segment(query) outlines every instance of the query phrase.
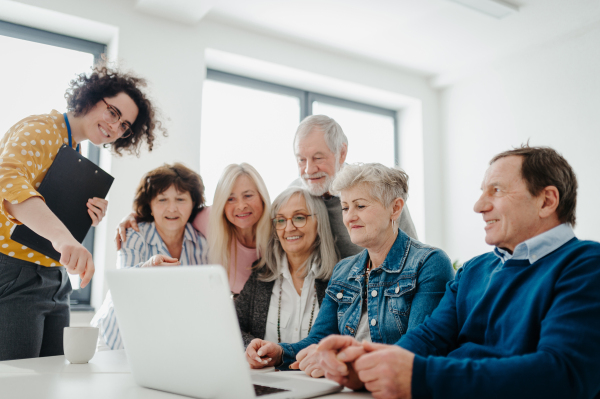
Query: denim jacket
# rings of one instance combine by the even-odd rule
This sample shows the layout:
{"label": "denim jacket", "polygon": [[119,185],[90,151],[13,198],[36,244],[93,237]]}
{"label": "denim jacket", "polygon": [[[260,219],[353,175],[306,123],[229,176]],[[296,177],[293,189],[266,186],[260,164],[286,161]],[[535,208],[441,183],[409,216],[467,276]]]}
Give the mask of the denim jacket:
{"label": "denim jacket", "polygon": [[[367,304],[368,322],[372,341],[377,343],[394,344],[409,330],[417,326],[436,308],[444,293],[446,283],[454,278],[454,272],[449,258],[442,250],[424,244],[411,238],[399,229],[397,237],[382,265],[371,271],[367,289],[368,300]],[[361,316],[364,289],[365,271],[369,257],[366,249],[356,255],[341,260],[335,267],[317,318],[308,337],[294,344],[282,343],[283,353],[283,362],[279,367],[286,370],[294,360],[298,352],[308,346],[332,334],[350,335],[355,336]]]}

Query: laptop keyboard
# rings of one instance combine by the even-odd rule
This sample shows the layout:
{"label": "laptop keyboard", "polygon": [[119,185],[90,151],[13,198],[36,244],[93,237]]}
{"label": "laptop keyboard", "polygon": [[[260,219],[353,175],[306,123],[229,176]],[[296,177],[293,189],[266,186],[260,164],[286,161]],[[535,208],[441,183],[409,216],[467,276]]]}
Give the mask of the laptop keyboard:
{"label": "laptop keyboard", "polygon": [[256,396],[261,396],[269,394],[288,391],[288,390],[284,389],[276,388],[268,386],[253,384]]}

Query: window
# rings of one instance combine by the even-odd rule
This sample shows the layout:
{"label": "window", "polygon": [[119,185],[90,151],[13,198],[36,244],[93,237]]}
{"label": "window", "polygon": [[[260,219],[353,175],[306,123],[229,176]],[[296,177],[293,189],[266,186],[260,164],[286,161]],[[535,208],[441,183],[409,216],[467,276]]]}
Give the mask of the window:
{"label": "window", "polygon": [[205,185],[207,202],[211,204],[217,183],[224,168],[229,164],[247,162],[256,168],[265,181],[272,197],[287,187],[297,173],[296,163],[292,153],[292,139],[300,117],[300,104],[297,97],[286,94],[276,93],[207,79],[204,84],[203,99],[200,159],[201,163],[200,171]]}
{"label": "window", "polygon": [[[29,115],[47,113],[54,108],[61,112],[66,111],[66,101],[63,95],[71,79],[83,72],[87,72],[106,50],[105,45],[0,21],[0,51],[3,61],[0,65],[0,85],[2,92],[0,99],[0,133],[4,134],[9,128],[21,119]],[[84,289],[79,289],[80,281],[79,277],[70,275],[73,291],[71,302],[73,309],[90,310],[91,283]],[[95,163],[99,162],[99,148],[84,142],[82,146],[82,153]],[[93,255],[94,228],[92,228],[84,240],[84,244]]]}
{"label": "window", "polygon": [[201,127],[200,172],[205,183],[207,203],[211,204],[220,174],[228,164],[246,162],[255,167],[264,179],[272,200],[299,176],[293,152],[293,140],[297,126],[304,117],[314,114],[325,114],[336,120],[342,127],[349,140],[348,162],[378,162],[390,167],[398,165],[396,123],[396,111],[310,92],[208,69],[203,91]]}
{"label": "window", "polygon": [[349,102],[325,96],[313,96],[312,108],[313,114],[322,114],[330,116],[339,123],[348,139],[349,149],[346,162],[351,163],[359,162],[368,163],[377,162],[392,168],[397,165],[396,136],[395,132],[396,118],[395,111],[387,110]]}

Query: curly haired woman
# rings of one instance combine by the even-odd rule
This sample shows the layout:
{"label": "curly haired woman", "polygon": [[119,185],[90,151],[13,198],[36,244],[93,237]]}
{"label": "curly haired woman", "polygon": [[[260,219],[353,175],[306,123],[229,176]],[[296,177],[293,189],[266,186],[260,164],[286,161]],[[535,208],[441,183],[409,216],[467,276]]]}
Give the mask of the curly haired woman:
{"label": "curly haired woman", "polygon": [[[70,325],[69,297],[72,290],[67,273],[80,275],[82,288],[88,284],[94,273],[94,266],[91,254],[77,241],[46,205],[42,196],[36,191],[63,143],[77,149],[80,143],[87,140],[96,145],[110,146],[117,155],[121,155],[123,150],[138,155],[141,143],[145,141],[151,152],[157,129],[167,134],[156,119],[155,108],[140,88],[147,85],[144,79],[100,65],[88,75],[83,74],[72,81],[65,95],[68,111],[62,114],[53,109],[49,114],[29,116],[12,126],[0,141],[0,321],[0,360],[6,360],[63,354],[63,328]],[[10,239],[11,229],[17,224],[24,224],[41,236],[49,240],[61,255],[60,263]],[[108,203],[104,199],[92,198],[86,204],[94,226],[104,217]]]}

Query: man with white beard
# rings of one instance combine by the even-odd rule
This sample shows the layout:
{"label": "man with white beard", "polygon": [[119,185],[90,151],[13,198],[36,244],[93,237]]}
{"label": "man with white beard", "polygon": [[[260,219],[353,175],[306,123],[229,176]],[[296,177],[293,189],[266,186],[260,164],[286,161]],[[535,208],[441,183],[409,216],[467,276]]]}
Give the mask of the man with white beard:
{"label": "man with white beard", "polygon": [[[314,195],[322,198],[327,208],[332,232],[336,240],[336,245],[342,258],[354,255],[364,249],[352,243],[348,232],[342,221],[342,209],[339,197],[330,194],[330,186],[337,172],[343,168],[348,148],[348,140],[339,124],[334,120],[324,115],[313,115],[304,119],[297,128],[294,140],[294,151],[298,166],[300,178],[295,180],[291,185],[296,186],[302,185]],[[398,221],[399,228],[412,238],[417,239],[416,231],[407,206],[405,206]]]}

